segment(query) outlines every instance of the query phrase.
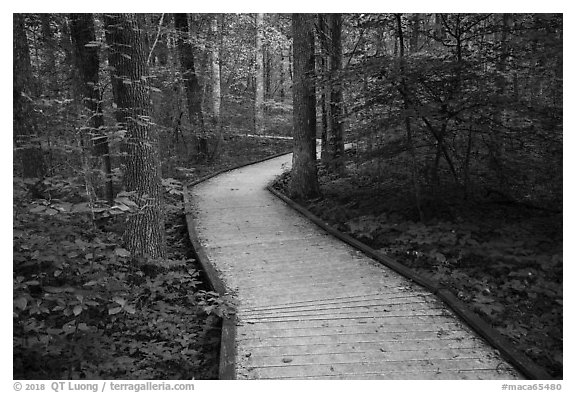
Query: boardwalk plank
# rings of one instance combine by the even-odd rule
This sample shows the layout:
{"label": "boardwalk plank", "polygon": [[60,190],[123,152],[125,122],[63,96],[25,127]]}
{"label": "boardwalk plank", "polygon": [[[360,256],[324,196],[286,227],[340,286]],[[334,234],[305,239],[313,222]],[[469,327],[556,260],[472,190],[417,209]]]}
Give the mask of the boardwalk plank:
{"label": "boardwalk plank", "polygon": [[265,190],[265,186],[290,163],[290,156],[285,156],[225,173],[195,186],[191,193],[192,204],[191,208],[199,243],[237,304],[235,339],[236,347],[234,363],[236,377],[242,379],[513,379],[522,378],[496,351],[461,322],[434,294],[376,262],[350,246],[324,232]]}

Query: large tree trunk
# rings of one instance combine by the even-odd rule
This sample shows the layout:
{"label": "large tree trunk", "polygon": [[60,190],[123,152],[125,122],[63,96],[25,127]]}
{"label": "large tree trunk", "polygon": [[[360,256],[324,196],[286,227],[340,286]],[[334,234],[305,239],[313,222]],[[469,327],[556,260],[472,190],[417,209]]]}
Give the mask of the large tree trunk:
{"label": "large tree trunk", "polygon": [[105,18],[106,30],[106,40],[109,47],[109,62],[112,70],[111,75],[117,122],[126,131],[124,185],[127,192],[134,194],[130,197],[137,205],[137,211],[130,214],[127,220],[123,238],[126,248],[131,252],[134,259],[145,263],[147,258],[160,259],[166,256],[166,248],[162,191],[157,133],[150,119],[151,106],[146,59],[141,32],[134,14],[106,14]]}
{"label": "large tree trunk", "polygon": [[196,149],[199,159],[204,159],[208,155],[204,121],[202,110],[202,90],[198,81],[194,63],[194,57],[192,45],[190,42],[188,19],[187,14],[179,14],[174,14],[174,18],[177,35],[177,48],[180,56],[180,60],[188,106],[188,112],[190,123],[193,128],[193,137],[195,140]]}
{"label": "large tree trunk", "polygon": [[21,173],[24,178],[42,178],[45,172],[43,156],[39,143],[35,140],[37,134],[32,105],[33,78],[32,74],[28,41],[25,30],[24,14],[13,14],[13,137],[16,148],[15,157],[21,166]]}
{"label": "large tree trunk", "polygon": [[264,33],[263,18],[264,14],[258,13],[256,16],[256,42],[255,46],[256,64],[255,82],[256,86],[255,93],[255,134],[262,134],[264,131],[264,47],[263,43],[264,39]]}
{"label": "large tree trunk", "polygon": [[312,17],[306,14],[292,14],[292,28],[294,52],[293,118],[294,134],[294,149],[291,180],[289,186],[291,196],[300,199],[310,199],[319,196],[320,192],[317,175],[316,158],[316,111],[314,73],[315,64],[314,53],[314,37],[312,27],[313,21]]}
{"label": "large tree trunk", "polygon": [[81,90],[84,105],[90,112],[92,119],[91,139],[93,140],[94,150],[95,154],[101,157],[103,169],[107,178],[106,183],[106,198],[111,204],[114,197],[112,179],[112,168],[108,140],[102,129],[104,125],[104,121],[101,103],[101,95],[99,83],[99,62],[98,47],[87,44],[96,42],[94,22],[92,14],[70,14],[70,26],[72,42],[74,43],[75,62],[81,81]]}

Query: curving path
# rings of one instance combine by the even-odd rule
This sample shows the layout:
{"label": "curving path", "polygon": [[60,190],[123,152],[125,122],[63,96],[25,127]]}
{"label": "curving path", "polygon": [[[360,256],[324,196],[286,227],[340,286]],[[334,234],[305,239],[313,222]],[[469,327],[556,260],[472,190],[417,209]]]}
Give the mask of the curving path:
{"label": "curving path", "polygon": [[272,180],[291,164],[291,154],[280,157],[225,173],[197,185],[190,192],[195,230],[204,253],[216,270],[237,304],[235,344],[234,377],[242,379],[516,379],[522,376],[500,357],[497,352],[467,327],[431,293],[326,233],[264,189]]}

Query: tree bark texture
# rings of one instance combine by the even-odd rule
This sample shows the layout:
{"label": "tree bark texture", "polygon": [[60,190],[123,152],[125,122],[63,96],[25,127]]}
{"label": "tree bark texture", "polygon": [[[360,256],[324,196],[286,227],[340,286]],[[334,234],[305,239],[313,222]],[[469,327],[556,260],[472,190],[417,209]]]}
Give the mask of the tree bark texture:
{"label": "tree bark texture", "polygon": [[187,14],[178,13],[174,15],[175,26],[177,33],[177,41],[176,43],[180,58],[181,67],[188,104],[188,113],[191,126],[195,129],[194,134],[204,136],[204,122],[202,110],[202,90],[199,83],[195,68],[193,49],[190,39],[188,20]]}
{"label": "tree bark texture", "polygon": [[142,38],[136,17],[132,14],[111,14],[105,16],[106,32],[106,40],[109,47],[109,62],[112,69],[111,73],[114,99],[116,106],[116,117],[120,126],[127,131],[124,149],[125,157],[124,185],[127,192],[133,193],[132,199],[138,206],[137,211],[131,213],[128,217],[123,237],[126,248],[131,252],[134,259],[142,260],[163,258],[166,254],[162,192],[157,133],[150,119],[151,107],[149,86],[147,80],[148,72]]}
{"label": "tree bark texture", "polygon": [[25,20],[24,15],[14,13],[13,18],[13,137],[16,148],[15,157],[16,161],[20,163],[23,178],[42,178],[45,172],[43,155],[39,143],[35,141],[37,131],[34,119],[32,103],[33,79],[28,41],[25,30]]}
{"label": "tree bark texture", "polygon": [[264,134],[264,23],[263,19],[265,14],[259,13],[256,16],[256,39],[255,48],[256,62],[255,83],[256,87],[255,92],[255,130],[256,134]]}
{"label": "tree bark texture", "polygon": [[103,131],[104,121],[101,103],[102,98],[99,83],[99,60],[98,47],[88,44],[96,41],[94,21],[92,14],[70,14],[70,24],[71,38],[73,43],[75,64],[80,77],[80,88],[83,99],[84,106],[89,110],[92,120],[91,140],[93,141],[94,149],[94,153],[101,158],[104,171],[107,177],[106,188],[106,197],[109,202],[113,201],[112,167],[108,141],[107,137]]}
{"label": "tree bark texture", "polygon": [[313,16],[305,14],[292,14],[292,28],[294,52],[293,57],[294,82],[293,87],[293,124],[294,150],[292,168],[292,174],[289,186],[291,196],[300,199],[310,199],[319,196],[320,192],[317,175],[316,158],[316,108],[314,74],[315,66],[314,51]]}

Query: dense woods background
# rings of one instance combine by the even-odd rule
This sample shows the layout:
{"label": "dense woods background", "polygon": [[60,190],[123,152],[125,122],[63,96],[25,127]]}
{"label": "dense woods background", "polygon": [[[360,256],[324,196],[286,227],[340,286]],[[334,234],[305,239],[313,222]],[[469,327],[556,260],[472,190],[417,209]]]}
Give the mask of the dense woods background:
{"label": "dense woods background", "polygon": [[[280,187],[343,230],[452,288],[463,300],[557,378],[562,375],[563,17],[556,14],[13,14],[13,100],[14,378],[215,378],[219,319],[227,310],[226,302],[203,284],[188,247],[183,223],[182,184],[215,170],[289,149],[294,151],[294,172],[280,181]],[[321,159],[314,159],[315,140],[320,140]],[[295,137],[293,141],[271,137]]]}

